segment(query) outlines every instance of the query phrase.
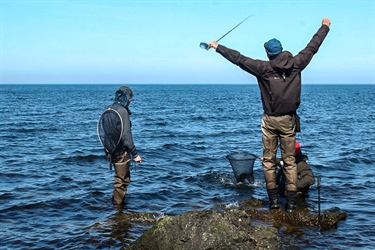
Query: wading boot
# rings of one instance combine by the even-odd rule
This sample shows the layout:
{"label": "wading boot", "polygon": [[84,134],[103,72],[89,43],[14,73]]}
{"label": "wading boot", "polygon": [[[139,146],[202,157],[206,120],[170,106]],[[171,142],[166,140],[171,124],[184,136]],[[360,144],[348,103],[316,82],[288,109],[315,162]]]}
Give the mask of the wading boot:
{"label": "wading boot", "polygon": [[286,201],[285,210],[287,213],[291,213],[291,212],[295,211],[296,207],[297,193],[296,191],[287,191],[287,197]]}
{"label": "wading boot", "polygon": [[277,189],[267,189],[267,191],[269,199],[269,209],[279,209],[280,207],[280,202],[279,204]]}

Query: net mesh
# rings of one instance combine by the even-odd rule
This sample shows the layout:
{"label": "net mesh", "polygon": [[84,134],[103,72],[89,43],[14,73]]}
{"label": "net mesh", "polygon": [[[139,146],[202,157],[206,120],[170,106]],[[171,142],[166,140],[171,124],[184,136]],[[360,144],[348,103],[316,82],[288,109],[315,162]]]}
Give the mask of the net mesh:
{"label": "net mesh", "polygon": [[105,149],[109,154],[113,154],[117,147],[121,139],[123,126],[121,117],[118,112],[112,109],[106,109],[99,118],[97,130],[99,139]]}
{"label": "net mesh", "polygon": [[226,157],[230,163],[230,164],[232,168],[237,182],[243,182],[246,178],[249,182],[250,183],[254,183],[253,168],[255,160],[258,158],[256,155],[246,152],[238,152],[227,155]]}

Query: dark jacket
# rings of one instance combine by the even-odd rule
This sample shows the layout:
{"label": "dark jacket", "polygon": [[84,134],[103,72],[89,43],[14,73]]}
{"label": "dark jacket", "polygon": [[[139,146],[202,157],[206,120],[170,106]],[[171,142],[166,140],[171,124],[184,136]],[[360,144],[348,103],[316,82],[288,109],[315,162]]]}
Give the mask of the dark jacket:
{"label": "dark jacket", "polygon": [[111,108],[117,111],[120,115],[123,122],[123,132],[121,138],[121,142],[119,146],[116,149],[114,154],[118,154],[123,152],[124,151],[125,151],[132,155],[134,158],[138,156],[138,154],[132,138],[131,125],[130,117],[129,117],[131,113],[128,107],[124,107],[119,103],[115,103],[111,105]]}
{"label": "dark jacket", "polygon": [[261,94],[262,102],[264,113],[273,116],[279,116],[289,114],[294,114],[300,105],[301,83],[301,72],[310,62],[313,56],[318,50],[329,31],[329,26],[322,25],[305,48],[294,57],[289,51],[283,51],[278,55],[270,59],[270,61],[256,60],[242,55],[237,51],[218,45],[216,51],[228,60],[250,74],[254,75],[257,79]]}
{"label": "dark jacket", "polygon": [[[312,170],[307,162],[308,158],[307,156],[301,153],[296,156],[297,172],[297,185],[298,191],[302,193],[303,195],[307,196],[308,194],[309,187],[315,183],[315,178],[313,173]],[[282,168],[281,159],[277,158],[276,160],[276,164],[280,167],[277,173],[276,180],[277,186],[278,184],[278,193],[282,195],[283,195],[285,190],[285,176]]]}
{"label": "dark jacket", "polygon": [[315,178],[313,173],[308,163],[307,162],[308,158],[307,156],[300,153],[300,154],[296,156],[297,170],[297,185],[298,189],[301,189],[306,188],[314,184],[315,182]]}

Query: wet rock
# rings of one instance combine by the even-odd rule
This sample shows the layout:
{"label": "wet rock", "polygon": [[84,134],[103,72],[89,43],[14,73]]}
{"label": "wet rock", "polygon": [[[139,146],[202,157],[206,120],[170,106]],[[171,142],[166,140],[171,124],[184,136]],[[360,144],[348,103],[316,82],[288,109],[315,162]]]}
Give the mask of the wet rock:
{"label": "wet rock", "polygon": [[341,220],[347,219],[347,213],[342,211],[338,208],[334,208],[324,211],[322,211],[320,215],[315,212],[311,212],[305,207],[297,204],[297,210],[292,213],[287,213],[282,209],[269,211],[267,200],[261,200],[253,198],[240,203],[237,208],[229,208],[224,205],[217,205],[216,210],[188,212],[184,214],[175,216],[167,216],[156,223],[130,246],[122,249],[133,250],[146,250],[150,249],[155,250],[160,250],[223,249],[279,249],[282,244],[278,230],[283,227],[291,229],[301,227],[312,227],[314,231],[318,229],[323,230],[337,227],[337,223]]}
{"label": "wet rock", "polygon": [[274,210],[270,211],[267,209],[261,209],[259,208],[267,206],[266,201],[259,200],[255,199],[247,200],[240,204],[239,209],[244,210],[252,219],[265,222],[271,222],[273,226],[278,227],[282,226],[291,227],[320,227],[321,230],[325,230],[329,229],[336,228],[338,222],[347,218],[348,214],[336,207],[323,211],[322,210],[320,215],[315,212],[311,212],[305,207],[298,203],[296,211],[292,213],[287,213],[282,209]]}
{"label": "wet rock", "polygon": [[250,216],[245,211],[237,210],[230,210],[225,212],[209,211],[195,211],[176,216],[167,216],[155,224],[152,228],[147,231],[129,247],[123,249],[132,250],[138,249],[169,250],[214,249],[280,249],[277,229],[274,227],[267,227],[259,225],[253,225]]}

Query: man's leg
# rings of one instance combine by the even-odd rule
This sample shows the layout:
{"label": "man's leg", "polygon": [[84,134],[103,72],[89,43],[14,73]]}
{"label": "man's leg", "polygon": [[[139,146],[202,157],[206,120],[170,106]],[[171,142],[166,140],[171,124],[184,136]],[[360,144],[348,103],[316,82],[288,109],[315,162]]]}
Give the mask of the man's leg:
{"label": "man's leg", "polygon": [[283,170],[285,175],[285,179],[286,181],[285,186],[287,194],[287,200],[285,209],[287,212],[291,212],[296,209],[297,189],[297,166],[295,160],[295,146],[296,138],[294,117],[288,115],[280,117],[280,146],[282,158],[284,162],[284,166]]}
{"label": "man's leg", "polygon": [[263,168],[264,176],[266,183],[266,187],[269,199],[270,204],[269,205],[270,209],[276,209],[280,208],[280,207],[276,185],[276,154],[278,142],[278,136],[274,129],[275,129],[273,117],[267,115],[263,115],[262,119],[262,123],[261,127],[262,131],[263,155],[263,164],[262,162]]}
{"label": "man's leg", "polygon": [[127,187],[130,183],[130,169],[129,167],[130,163],[130,159],[127,153],[125,153],[116,158],[116,162],[114,164],[115,169],[114,182],[113,186],[114,188],[113,195],[112,200],[113,198],[113,204],[118,205],[123,203],[126,194],[127,188]]}

